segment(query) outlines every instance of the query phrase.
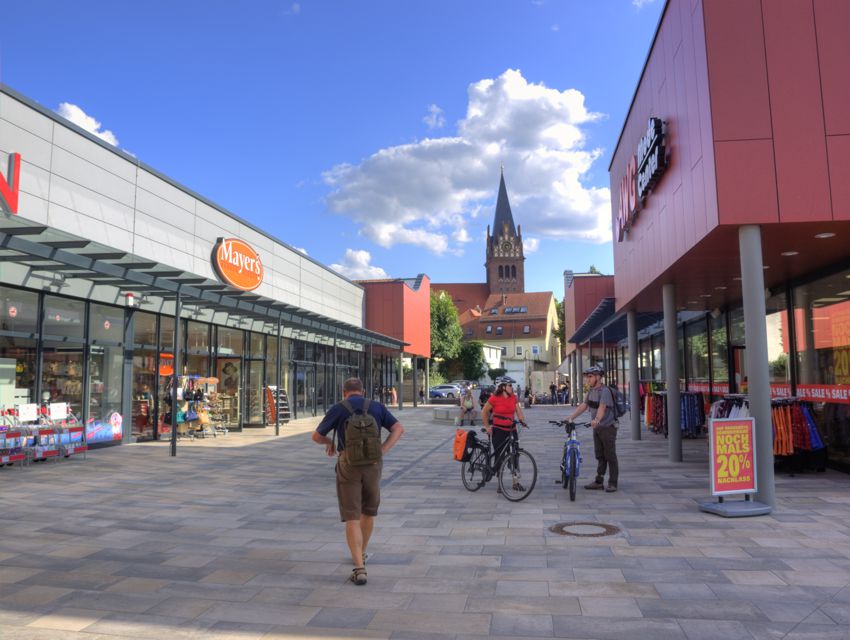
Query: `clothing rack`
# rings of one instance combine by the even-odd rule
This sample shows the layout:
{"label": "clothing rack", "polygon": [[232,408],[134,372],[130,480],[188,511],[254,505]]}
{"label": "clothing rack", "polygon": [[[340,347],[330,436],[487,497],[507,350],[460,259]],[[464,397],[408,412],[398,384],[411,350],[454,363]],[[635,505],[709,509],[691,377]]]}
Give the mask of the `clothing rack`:
{"label": "clothing rack", "polygon": [[[680,396],[680,428],[684,437],[695,438],[703,434],[706,421],[705,405],[702,392],[681,391]],[[668,404],[667,399],[668,395],[666,391],[655,391],[647,394],[644,403],[645,422],[650,431],[657,433],[663,433],[666,437],[669,431],[668,420]]]}

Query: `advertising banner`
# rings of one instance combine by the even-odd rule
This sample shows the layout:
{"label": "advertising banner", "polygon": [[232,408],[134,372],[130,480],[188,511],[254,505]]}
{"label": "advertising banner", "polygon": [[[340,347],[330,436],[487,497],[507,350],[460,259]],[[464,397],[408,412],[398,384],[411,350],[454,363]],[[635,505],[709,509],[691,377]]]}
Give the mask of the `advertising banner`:
{"label": "advertising banner", "polygon": [[709,421],[709,436],[711,483],[712,495],[717,496],[740,493],[755,493],[757,489],[756,485],[755,418],[741,418],[739,419],[714,419]]}

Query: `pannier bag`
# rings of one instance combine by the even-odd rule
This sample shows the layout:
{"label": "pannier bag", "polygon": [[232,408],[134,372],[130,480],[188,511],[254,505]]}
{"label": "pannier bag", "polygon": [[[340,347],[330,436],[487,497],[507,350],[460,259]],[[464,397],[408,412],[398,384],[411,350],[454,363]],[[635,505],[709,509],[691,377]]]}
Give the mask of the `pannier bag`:
{"label": "pannier bag", "polygon": [[470,430],[456,429],[453,445],[453,457],[455,461],[465,462],[470,460],[476,441],[475,430]]}

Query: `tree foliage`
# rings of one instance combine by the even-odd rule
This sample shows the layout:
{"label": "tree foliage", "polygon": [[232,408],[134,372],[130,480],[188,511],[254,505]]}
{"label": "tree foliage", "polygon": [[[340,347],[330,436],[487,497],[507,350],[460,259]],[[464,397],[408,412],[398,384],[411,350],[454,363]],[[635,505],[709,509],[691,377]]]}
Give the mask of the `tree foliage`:
{"label": "tree foliage", "polygon": [[565,327],[565,321],[564,300],[558,301],[556,298],[557,324],[557,328],[555,332],[555,335],[560,342],[560,357],[562,361],[565,356],[566,350]]}
{"label": "tree foliage", "polygon": [[486,373],[488,369],[484,353],[484,344],[480,341],[475,340],[462,343],[458,357],[462,369],[463,379],[477,381]]}
{"label": "tree foliage", "polygon": [[503,368],[488,369],[488,375],[494,383],[497,378],[506,375],[507,370]]}
{"label": "tree foliage", "polygon": [[588,273],[595,274],[599,274],[601,273],[595,265],[590,265],[589,270],[588,268]]}
{"label": "tree foliage", "polygon": [[462,335],[462,329],[459,322],[457,311],[450,297],[444,291],[432,292],[430,300],[431,322],[431,350],[433,358],[450,359],[456,357],[460,350]]}

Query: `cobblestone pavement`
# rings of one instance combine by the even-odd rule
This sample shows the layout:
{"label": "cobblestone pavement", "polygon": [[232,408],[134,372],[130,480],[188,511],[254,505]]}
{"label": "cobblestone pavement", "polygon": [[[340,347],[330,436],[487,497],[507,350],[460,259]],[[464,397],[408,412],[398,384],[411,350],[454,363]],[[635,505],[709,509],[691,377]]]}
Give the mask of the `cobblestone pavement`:
{"label": "cobblestone pavement", "polygon": [[[685,464],[667,463],[665,440],[653,436],[632,443],[625,428],[618,443],[622,476],[618,494],[580,490],[576,503],[555,482],[562,434],[545,423],[565,410],[539,406],[527,412],[532,429],[522,434],[523,445],[537,458],[541,480],[527,501],[512,504],[497,495],[494,482],[474,494],[461,488],[458,464],[450,460],[452,425],[432,423],[432,410],[407,408],[400,414],[408,432],[385,463],[382,506],[368,561],[368,585],[359,588],[345,580],[351,570],[334,496],[333,464],[308,437],[316,419],[293,422],[278,439],[266,430],[183,444],[176,459],[161,442],[92,451],[86,460],[0,470],[0,638],[109,638],[378,638],[440,640],[488,637],[633,639],[850,638],[850,476],[834,473],[777,477],[780,507],[769,517],[729,520],[699,512],[695,504],[709,495],[705,441],[685,441]],[[621,528],[619,535],[594,538],[563,537],[547,530],[562,521],[600,522]],[[585,482],[592,472],[592,443],[584,431]]]}

